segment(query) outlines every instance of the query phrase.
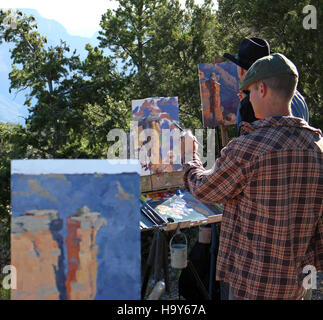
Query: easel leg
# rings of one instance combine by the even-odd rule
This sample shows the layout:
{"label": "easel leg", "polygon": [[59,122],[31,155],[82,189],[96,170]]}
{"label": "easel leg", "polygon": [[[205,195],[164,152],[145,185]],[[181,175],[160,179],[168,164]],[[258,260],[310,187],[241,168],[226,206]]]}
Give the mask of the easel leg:
{"label": "easel leg", "polygon": [[219,127],[217,125],[216,130],[217,136],[217,140],[218,144],[217,142],[218,155],[220,155],[220,152],[222,148],[222,143],[220,133]]}
{"label": "easel leg", "polygon": [[228,127],[223,125],[221,125],[220,128],[221,132],[222,146],[226,146],[228,142],[229,138],[228,137]]}
{"label": "easel leg", "polygon": [[158,229],[156,232],[156,248],[155,252],[154,275],[154,280],[157,281],[159,280],[160,274],[160,264],[162,251],[161,250],[162,242],[162,238],[161,231]]}
{"label": "easel leg", "polygon": [[163,250],[162,248],[163,256],[163,265],[165,280],[166,291],[169,295],[170,291],[170,287],[169,274],[168,253],[168,243],[167,239],[166,234],[164,231],[162,234],[162,244]]}
{"label": "easel leg", "polygon": [[168,263],[168,246],[165,238],[166,236],[164,231],[159,229],[155,230],[147,262],[147,267],[144,276],[142,288],[142,292],[141,296],[143,301],[145,296],[149,279],[149,278],[154,267],[154,274],[153,279],[157,282],[160,278],[160,270],[162,265],[164,273],[166,290],[170,294],[169,276]]}
{"label": "easel leg", "polygon": [[155,231],[154,234],[151,247],[149,253],[148,259],[147,261],[147,265],[144,276],[141,295],[142,300],[144,299],[148,283],[149,277],[150,276],[153,265],[153,260],[155,255],[156,249],[156,240],[157,234]]}
{"label": "easel leg", "polygon": [[211,296],[210,296],[205,288],[205,287],[198,274],[194,266],[191,262],[192,261],[188,261],[188,267],[190,271],[194,277],[196,281],[196,284],[200,292],[203,296],[205,300],[211,300]]}

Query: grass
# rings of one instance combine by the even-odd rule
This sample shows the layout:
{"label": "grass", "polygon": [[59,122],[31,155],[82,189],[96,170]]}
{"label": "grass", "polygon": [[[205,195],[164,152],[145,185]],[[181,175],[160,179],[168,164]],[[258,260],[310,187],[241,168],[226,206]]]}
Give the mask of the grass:
{"label": "grass", "polygon": [[10,296],[11,294],[10,290],[6,289],[5,290],[2,286],[2,283],[4,276],[3,277],[0,273],[0,300],[10,300]]}

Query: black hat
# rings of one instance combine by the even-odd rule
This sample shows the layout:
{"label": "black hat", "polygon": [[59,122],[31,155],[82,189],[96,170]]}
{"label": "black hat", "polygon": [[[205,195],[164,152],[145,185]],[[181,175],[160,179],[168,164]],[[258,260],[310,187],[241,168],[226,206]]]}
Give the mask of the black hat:
{"label": "black hat", "polygon": [[270,47],[267,41],[259,38],[246,38],[241,42],[237,58],[231,55],[232,54],[225,53],[223,57],[227,58],[244,69],[248,70],[255,61],[265,56],[270,55]]}

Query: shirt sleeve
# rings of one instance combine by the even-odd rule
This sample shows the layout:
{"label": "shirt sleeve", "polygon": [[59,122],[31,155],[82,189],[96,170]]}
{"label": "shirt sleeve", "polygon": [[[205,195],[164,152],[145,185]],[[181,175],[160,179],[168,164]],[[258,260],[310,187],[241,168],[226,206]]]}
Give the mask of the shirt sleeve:
{"label": "shirt sleeve", "polygon": [[295,94],[292,99],[291,104],[291,108],[292,114],[293,116],[302,118],[307,122],[309,122],[309,114],[308,107],[304,98],[297,90],[295,93]]}
{"label": "shirt sleeve", "polygon": [[243,191],[251,173],[251,164],[250,159],[252,155],[247,152],[242,152],[236,148],[231,148],[230,144],[221,151],[221,157],[217,159],[212,169],[208,170],[204,169],[200,160],[197,154],[194,153],[193,160],[183,165],[184,173],[184,184],[191,194],[199,200],[205,202],[215,202],[224,203],[236,197]]}

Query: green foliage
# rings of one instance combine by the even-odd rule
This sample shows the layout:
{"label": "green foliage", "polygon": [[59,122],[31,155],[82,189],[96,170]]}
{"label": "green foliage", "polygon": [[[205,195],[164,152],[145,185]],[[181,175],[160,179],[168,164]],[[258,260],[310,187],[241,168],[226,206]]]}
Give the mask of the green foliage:
{"label": "green foliage", "polygon": [[122,129],[126,132],[129,132],[129,126],[131,119],[131,112],[124,101],[118,101],[107,95],[104,101],[101,105],[97,104],[87,104],[82,115],[87,121],[87,125],[83,129],[83,133],[85,137],[83,147],[84,153],[86,153],[88,158],[106,158],[107,156],[108,149],[114,142],[107,142],[107,136],[110,130],[116,128]]}
{"label": "green foliage", "polygon": [[217,22],[212,6],[212,1],[206,1],[204,5],[200,7],[194,4],[194,1],[187,1],[185,9],[181,8],[179,1],[175,0],[168,1],[164,0],[124,0],[119,2],[119,6],[115,11],[109,10],[102,17],[100,35],[99,39],[101,48],[108,47],[114,52],[112,59],[121,59],[124,63],[124,76],[128,85],[132,99],[156,96],[179,96],[180,113],[185,125],[192,128],[201,126],[201,114],[197,63],[213,62],[214,53],[221,54],[220,43],[215,41],[217,34]]}
{"label": "green foliage", "polygon": [[22,159],[27,155],[28,145],[27,137],[25,129],[18,125],[0,123],[0,191],[1,189],[0,196],[0,244],[6,245],[4,246],[8,248],[10,247],[10,174],[10,163],[11,159]]}
{"label": "green foliage", "polygon": [[[94,152],[94,144],[102,145],[102,141],[107,139],[102,135],[116,126],[125,125],[125,111],[114,102],[114,97],[119,100],[123,96],[119,78],[110,59],[103,55],[103,51],[87,45],[88,56],[82,63],[74,50],[72,54],[68,45],[63,41],[55,47],[48,47],[46,38],[39,34],[33,17],[28,17],[18,12],[16,19],[17,25],[15,29],[3,29],[3,33],[0,32],[0,38],[15,44],[11,54],[13,63],[11,72],[9,76],[11,83],[10,90],[25,90],[26,94],[25,104],[29,107],[30,115],[27,120],[27,129],[32,147],[37,150],[37,155],[44,158],[59,158],[100,157],[105,155],[101,152]],[[110,110],[105,116],[104,130],[97,130],[102,124],[98,123],[94,125],[89,110],[90,105],[97,105],[101,108]],[[90,148],[83,148],[86,144]],[[32,105],[33,98],[36,102]]]}
{"label": "green foliage", "polygon": [[[19,126],[0,123],[0,222],[3,227],[0,241],[9,245],[10,207],[10,159],[35,158],[105,158],[108,148],[113,143],[106,140],[110,129],[121,128],[127,131],[131,120],[131,100],[156,96],[179,96],[180,116],[183,126],[194,129],[202,126],[197,64],[214,62],[214,56],[222,56],[224,52],[236,53],[243,37],[259,36],[268,40],[273,51],[282,52],[292,60],[299,70],[300,78],[298,88],[305,97],[310,108],[310,124],[323,129],[322,88],[320,59],[322,50],[322,34],[317,30],[305,30],[302,24],[304,16],[301,9],[308,4],[316,5],[318,26],[322,18],[318,0],[281,0],[277,1],[257,0],[218,0],[219,9],[216,13],[212,1],[206,0],[202,6],[196,6],[193,0],[187,0],[184,9],[177,0],[120,0],[117,10],[109,10],[102,16],[99,47],[86,46],[87,56],[83,62],[64,41],[55,46],[48,46],[46,38],[39,33],[35,19],[18,11],[15,16],[16,28],[7,28],[4,22],[10,13],[0,9],[0,45],[4,41],[14,44],[11,52],[12,70],[9,76],[11,82],[10,91],[26,92],[25,104],[31,113],[26,122],[26,128]],[[229,129],[230,140],[235,136],[235,126]],[[108,48],[112,53],[109,57],[104,53],[103,48]]]}
{"label": "green foliage", "polygon": [[[1,284],[0,286],[0,300],[10,300],[11,295],[10,290],[5,289],[1,287]],[[2,280],[1,274],[0,277],[0,284]]]}

